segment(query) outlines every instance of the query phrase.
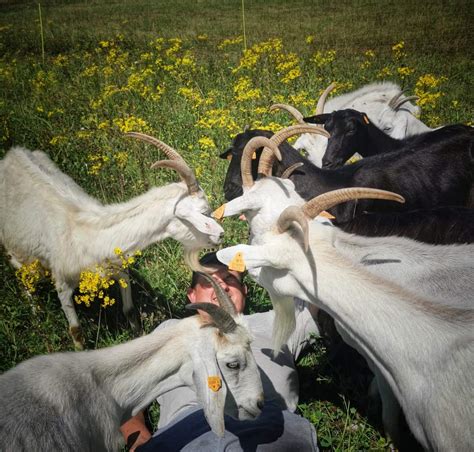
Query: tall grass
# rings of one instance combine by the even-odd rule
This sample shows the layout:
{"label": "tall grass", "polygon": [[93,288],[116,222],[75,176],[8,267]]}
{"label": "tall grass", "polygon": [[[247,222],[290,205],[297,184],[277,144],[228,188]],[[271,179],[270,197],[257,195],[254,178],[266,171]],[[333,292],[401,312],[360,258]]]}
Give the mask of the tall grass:
{"label": "tall grass", "polygon": [[[157,150],[125,138],[123,132],[131,129],[151,133],[181,151],[184,158],[193,166],[214,208],[223,201],[222,186],[227,164],[217,156],[230,145],[231,138],[247,124],[276,129],[290,123],[289,117],[268,113],[268,106],[275,101],[290,102],[307,114],[313,111],[319,94],[332,80],[338,82],[337,95],[372,81],[392,80],[421,95],[422,119],[432,126],[456,122],[468,123],[473,120],[472,67],[472,9],[469,1],[410,2],[406,0],[335,2],[309,1],[245,1],[246,44],[242,36],[242,3],[237,1],[184,0],[171,2],[141,0],[116,2],[42,1],[42,30],[40,34],[37,2],[3,2],[0,12],[0,157],[14,144],[46,151],[56,163],[90,193],[104,202],[122,201],[175,178],[171,172],[148,170],[150,164],[161,157]],[[339,368],[328,384],[327,366],[320,367],[326,353],[318,346],[300,364],[303,389],[301,412],[318,426],[322,449],[341,450],[383,449],[388,445],[367,421],[363,390],[353,394],[354,378],[342,379],[343,369]],[[44,283],[31,298],[21,289],[4,253],[0,254],[0,367],[4,370],[33,355],[72,348],[59,302],[51,285]],[[162,319],[184,315],[185,293],[191,274],[182,261],[181,247],[169,240],[146,250],[135,266],[133,289],[145,330],[150,332]],[[90,308],[77,306],[89,348],[121,342],[133,337],[116,306],[104,310],[95,305]],[[245,241],[248,233],[244,223],[226,218],[224,246]],[[249,312],[268,309],[270,303],[264,291],[250,282]],[[325,401],[325,390],[333,395]]]}

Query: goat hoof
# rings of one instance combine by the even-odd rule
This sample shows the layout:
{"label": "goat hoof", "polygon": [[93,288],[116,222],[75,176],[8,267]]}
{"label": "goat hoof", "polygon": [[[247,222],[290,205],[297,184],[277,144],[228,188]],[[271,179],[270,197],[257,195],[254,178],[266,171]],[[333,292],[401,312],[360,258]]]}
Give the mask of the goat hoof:
{"label": "goat hoof", "polygon": [[77,326],[72,326],[74,327],[70,327],[70,333],[73,339],[75,350],[80,351],[84,349],[84,342],[81,328]]}

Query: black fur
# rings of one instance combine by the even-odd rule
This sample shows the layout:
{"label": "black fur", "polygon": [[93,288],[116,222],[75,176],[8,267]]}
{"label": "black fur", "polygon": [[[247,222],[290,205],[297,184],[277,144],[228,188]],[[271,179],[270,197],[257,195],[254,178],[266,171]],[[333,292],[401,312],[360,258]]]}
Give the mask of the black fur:
{"label": "black fur", "polygon": [[[337,222],[342,225],[364,212],[406,211],[416,209],[427,209],[444,206],[455,206],[474,207],[473,171],[472,148],[474,140],[474,129],[466,126],[450,126],[448,133],[440,131],[438,142],[431,137],[429,145],[408,146],[401,149],[366,158],[354,164],[331,170],[318,168],[285,142],[281,146],[283,161],[274,165],[274,174],[278,175],[292,163],[301,162],[305,164],[289,177],[294,183],[297,192],[306,200],[331,190],[348,187],[368,187],[389,190],[404,196],[406,200],[405,204],[379,200],[363,200],[342,204],[330,210],[336,216]],[[225,152],[232,155],[232,160],[227,173],[224,188],[226,199],[230,200],[242,194],[240,168],[242,151],[246,143],[256,135],[272,136],[272,131],[252,130],[237,135],[233,141],[231,149]],[[252,164],[253,176],[257,177],[257,167],[261,149]]]}

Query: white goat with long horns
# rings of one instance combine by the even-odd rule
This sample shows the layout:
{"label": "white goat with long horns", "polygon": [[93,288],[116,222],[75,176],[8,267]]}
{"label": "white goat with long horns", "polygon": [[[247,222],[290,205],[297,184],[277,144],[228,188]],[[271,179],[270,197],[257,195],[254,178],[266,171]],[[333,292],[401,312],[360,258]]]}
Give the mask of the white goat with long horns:
{"label": "white goat with long horns", "polygon": [[[113,263],[119,261],[113,250],[118,247],[126,254],[171,237],[182,243],[185,250],[185,259],[192,268],[199,269],[197,255],[198,249],[219,244],[223,231],[222,227],[213,219],[209,217],[210,209],[206,196],[200,187],[193,172],[177,152],[166,144],[150,136],[138,133],[130,133],[126,135],[144,140],[158,147],[167,155],[169,160],[158,161],[151,167],[164,167],[176,170],[184,181],[153,188],[146,193],[121,204],[104,205],[88,195],[68,176],[62,173],[46,155],[39,151],[32,152],[20,147],[12,148],[2,161],[0,168],[0,242],[11,257],[11,263],[16,267],[38,259],[44,267],[50,269],[76,348],[82,349],[83,343],[79,322],[72,299],[74,289],[78,284],[81,271],[107,260]],[[124,313],[132,320],[133,307],[129,283],[122,291]],[[118,276],[128,278],[123,272]]]}
{"label": "white goat with long horns", "polygon": [[[460,259],[460,268],[474,267],[467,257],[472,251],[472,245],[435,246],[415,244],[415,251],[422,250],[437,255],[439,263],[430,281],[419,287],[415,277],[406,286],[404,281],[394,281],[378,275],[376,266],[364,267],[340,253],[334,245],[335,228],[307,220],[338,202],[355,198],[350,192],[355,189],[345,189],[334,195],[327,193],[301,207],[291,206],[283,211],[272,229],[260,236],[258,245],[239,245],[218,251],[217,257],[228,265],[238,252],[249,271],[269,293],[276,312],[274,331],[277,344],[283,343],[293,327],[293,297],[301,298],[324,309],[334,318],[347,339],[364,355],[375,370],[379,387],[388,398],[383,403],[400,403],[410,428],[423,447],[430,450],[468,450],[474,438],[472,423],[474,390],[469,378],[474,371],[474,309],[468,295],[462,300],[450,298],[442,300],[434,295],[441,280],[452,287],[462,283],[472,298],[473,285],[462,277],[453,279],[449,262],[441,265],[447,247],[464,254],[465,259]],[[411,240],[392,236],[394,242],[405,242],[405,257],[412,253]],[[289,230],[294,220],[300,224],[301,228]],[[422,254],[411,257],[413,262],[424,258]],[[394,415],[396,407],[384,407]],[[370,245],[365,249],[370,256]],[[366,238],[368,244],[374,239]]]}
{"label": "white goat with long horns", "polygon": [[55,450],[60,451],[116,451],[124,444],[119,429],[120,425],[148,405],[161,394],[183,385],[193,386],[211,429],[221,437],[224,433],[224,413],[239,419],[253,419],[259,415],[263,406],[263,390],[259,371],[250,347],[251,337],[241,315],[236,314],[231,300],[213,278],[202,274],[214,286],[220,306],[208,303],[189,304],[188,308],[205,310],[209,315],[212,323],[207,323],[198,315],[184,319],[168,328],[123,344],[94,351],[52,354],[29,359],[0,376],[0,405],[0,450],[5,451]]}

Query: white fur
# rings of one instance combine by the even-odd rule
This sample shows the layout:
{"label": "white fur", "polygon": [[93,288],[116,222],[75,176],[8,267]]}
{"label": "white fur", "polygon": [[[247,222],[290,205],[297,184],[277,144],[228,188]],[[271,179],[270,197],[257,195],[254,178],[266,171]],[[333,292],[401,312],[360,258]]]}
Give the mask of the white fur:
{"label": "white fur", "polygon": [[[394,138],[400,138],[432,130],[414,116],[420,112],[419,107],[415,106],[410,102],[405,103],[401,108],[395,111],[388,106],[389,101],[402,90],[394,82],[382,82],[380,83],[372,83],[352,92],[328,99],[324,107],[324,113],[329,113],[337,110],[352,109],[366,113],[371,121],[379,128]],[[326,150],[328,139],[319,135],[303,134],[296,140],[294,147],[299,150],[306,150],[309,160],[317,166],[322,168],[322,159]],[[402,95],[401,99],[407,97]]]}
{"label": "white fur", "polygon": [[[445,372],[444,351],[456,354],[457,343],[474,339],[468,328],[460,327],[458,336],[450,318],[438,318],[438,313],[465,309],[468,317],[473,315],[474,273],[474,245],[454,245],[436,246],[419,243],[403,237],[369,238],[347,234],[336,228],[312,222],[310,232],[310,252],[306,254],[302,251],[301,236],[298,227],[290,234],[277,234],[273,227],[282,210],[290,205],[300,205],[305,202],[295,193],[292,182],[269,177],[258,181],[241,196],[226,204],[225,214],[245,214],[251,226],[251,247],[242,245],[218,251],[218,259],[227,264],[237,251],[241,251],[250,274],[269,291],[276,313],[274,331],[275,345],[278,349],[291,332],[294,322],[288,306],[295,296],[316,304],[329,312],[335,318],[338,329],[345,339],[365,356],[374,372],[383,401],[383,419],[387,432],[396,439],[397,433],[398,399],[415,434],[425,447],[436,448],[438,417],[423,416],[423,411],[412,405],[420,394],[413,394],[413,385],[422,387],[421,399],[431,396],[432,385],[438,393],[446,390],[442,378],[431,379],[431,373],[442,367]],[[466,365],[462,364],[453,370],[456,389],[464,384]],[[449,391],[457,418],[463,416],[462,397]],[[415,370],[419,357],[416,352],[418,346],[423,348],[422,365],[431,370],[419,375]],[[456,430],[444,424],[443,431],[456,443]],[[470,359],[472,372],[473,348],[459,352]],[[469,435],[466,431],[459,439],[459,445],[464,443]],[[401,377],[406,384],[402,389],[397,383]],[[422,321],[418,329],[415,320],[421,317]],[[414,352],[403,354],[404,348]],[[426,423],[431,432],[424,432]],[[410,318],[411,322],[405,323],[405,318]]]}
{"label": "white fur", "polygon": [[[47,450],[116,451],[124,444],[119,429],[120,425],[161,394],[183,385],[194,386],[197,396],[212,430],[219,436],[224,435],[224,412],[239,419],[252,419],[260,414],[263,392],[259,371],[250,347],[251,338],[241,316],[236,317],[237,328],[231,333],[223,334],[211,326],[204,327],[200,316],[193,316],[151,334],[120,345],[95,351],[60,353],[36,357],[24,362],[0,376],[0,403],[2,407],[0,414],[0,449],[5,451],[22,450]],[[220,377],[223,388],[213,392],[208,385],[208,377]],[[228,363],[238,363],[239,367],[232,369],[227,367]]]}
{"label": "white fur", "polygon": [[[175,183],[155,188],[124,203],[104,205],[88,195],[68,176],[61,172],[45,154],[39,151],[31,152],[23,148],[17,147],[9,151],[1,163],[0,174],[0,241],[17,265],[39,259],[43,266],[51,270],[62,306],[68,320],[77,348],[82,346],[78,335],[79,324],[72,300],[72,293],[78,282],[81,271],[105,260],[119,262],[113,250],[118,247],[125,253],[129,253],[170,237],[180,241],[188,251],[218,244],[224,229],[208,216],[210,209],[205,195],[201,190],[197,195],[189,196],[185,183]],[[122,292],[124,303],[124,312],[128,313],[132,310],[130,286]]]}

